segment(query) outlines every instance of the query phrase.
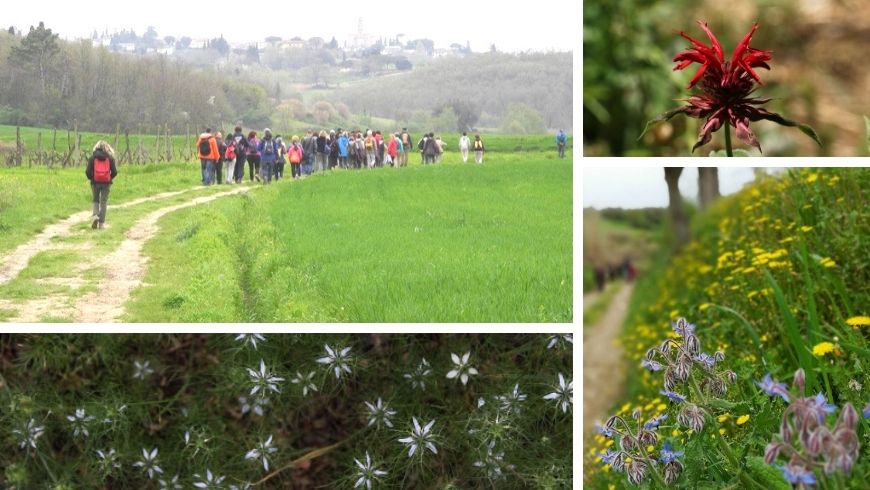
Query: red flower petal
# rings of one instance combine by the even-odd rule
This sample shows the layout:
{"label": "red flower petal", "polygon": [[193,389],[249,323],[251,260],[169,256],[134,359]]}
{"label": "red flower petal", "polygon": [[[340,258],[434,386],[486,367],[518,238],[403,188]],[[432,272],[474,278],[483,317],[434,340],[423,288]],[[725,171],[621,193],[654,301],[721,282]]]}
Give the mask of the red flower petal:
{"label": "red flower petal", "polygon": [[706,22],[698,21],[699,26],[704,30],[711,42],[712,46],[718,57],[720,61],[724,62],[724,56],[723,51],[720,44],[715,36],[709,28]]}

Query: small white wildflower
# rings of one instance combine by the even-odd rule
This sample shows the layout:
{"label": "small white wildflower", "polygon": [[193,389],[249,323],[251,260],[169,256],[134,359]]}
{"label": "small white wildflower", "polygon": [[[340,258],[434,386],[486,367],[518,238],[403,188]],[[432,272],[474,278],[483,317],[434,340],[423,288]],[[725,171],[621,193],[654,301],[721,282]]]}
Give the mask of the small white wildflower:
{"label": "small white wildflower", "polygon": [[564,414],[567,410],[573,403],[573,383],[570,379],[566,381],[562,373],[558,373],[559,383],[554,392],[548,394],[543,397],[546,400],[556,400],[558,405],[560,406]]}
{"label": "small white wildflower", "polygon": [[260,459],[264,467],[264,471],[268,471],[269,467],[269,455],[276,452],[278,448],[272,447],[272,442],[273,438],[271,434],[267,440],[259,443],[257,447],[247,452],[244,459]]}
{"label": "small white wildflower", "polygon": [[408,457],[412,457],[419,448],[422,456],[424,448],[428,448],[433,454],[437,454],[437,448],[434,443],[433,434],[430,432],[436,420],[432,420],[422,428],[416,418],[412,416],[413,428],[409,437],[401,438],[397,441],[409,446]]}
{"label": "small white wildflower", "polygon": [[37,440],[44,432],[44,426],[37,426],[35,419],[31,418],[19,429],[13,429],[12,433],[17,435],[19,440],[19,447],[23,449],[29,447],[36,449],[37,445]]}
{"label": "small white wildflower", "polygon": [[302,388],[303,396],[307,396],[309,392],[319,391],[316,385],[313,381],[314,376],[316,375],[316,371],[310,371],[307,375],[303,375],[298,370],[295,378],[290,381],[294,384],[299,384]]}
{"label": "small white wildflower", "polygon": [[477,369],[469,365],[470,352],[466,352],[461,358],[456,353],[451,353],[451,359],[455,367],[455,368],[447,373],[446,377],[449,379],[459,378],[464,386],[468,383],[469,375],[475,375],[479,374]]}
{"label": "small white wildflower", "polygon": [[383,403],[382,399],[379,397],[375,404],[364,402],[368,410],[368,427],[376,424],[379,429],[382,423],[388,427],[393,428],[393,425],[391,419],[396,413],[395,411],[389,409],[388,405]]}
{"label": "small white wildflower", "polygon": [[318,363],[327,365],[328,369],[334,370],[336,379],[340,379],[342,371],[351,374],[350,361],[351,363],[352,358],[349,354],[351,347],[338,348],[340,347],[333,348],[328,345],[324,345],[327,355],[324,357],[318,358],[316,362]]}
{"label": "small white wildflower", "polygon": [[484,398],[483,397],[479,397],[477,401],[477,408],[481,408],[481,407],[485,406],[486,402]]}
{"label": "small white wildflower", "polygon": [[855,391],[861,391],[862,387],[862,384],[855,379],[853,377],[848,383],[849,388],[850,388]]}
{"label": "small white wildflower", "polygon": [[562,349],[566,347],[569,343],[573,345],[573,334],[555,334],[548,337],[547,342],[547,350],[552,349],[555,347]]}
{"label": "small white wildflower", "polygon": [[505,412],[519,414],[520,408],[520,403],[525,401],[527,399],[527,395],[519,392],[519,385],[516,383],[511,393],[495,397],[501,404],[501,409]]}
{"label": "small white wildflower", "polygon": [[207,468],[205,477],[201,476],[198,474],[194,474],[194,478],[198,480],[193,483],[196,488],[207,489],[218,489],[222,487],[221,483],[225,480],[225,476],[216,476]]}
{"label": "small white wildflower", "polygon": [[229,486],[229,490],[249,490],[252,488],[252,484],[249,482],[243,482],[243,483],[236,485],[237,484],[232,484]]}
{"label": "small white wildflower", "polygon": [[415,370],[411,373],[406,373],[402,376],[411,382],[412,388],[416,389],[425,390],[425,378],[429,376],[432,371],[428,362],[424,357]]}
{"label": "small white wildflower", "polygon": [[267,389],[276,393],[280,393],[277,383],[284,381],[284,379],[270,374],[267,369],[263,360],[261,359],[259,371],[249,368],[247,368],[251,383],[253,384],[249,395],[254,395],[260,392],[263,397]]}
{"label": "small white wildflower", "polygon": [[100,450],[96,450],[96,453],[99,459],[99,465],[104,473],[108,473],[115,469],[119,469],[121,465],[118,461],[118,457],[115,449],[111,448],[106,451]]}
{"label": "small white wildflower", "polygon": [[132,466],[140,467],[142,471],[148,474],[149,479],[153,479],[155,473],[163,474],[163,471],[158,464],[157,458],[158,450],[156,447],[150,453],[147,449],[143,448],[142,451],[143,456],[142,460],[135,462]]}
{"label": "small white wildflower", "polygon": [[257,348],[257,342],[264,342],[266,341],[265,337],[261,334],[255,333],[247,334],[243,333],[236,336],[234,340],[239,341],[243,344],[248,344],[256,350]]}
{"label": "small white wildflower", "polygon": [[77,408],[74,415],[70,415],[66,417],[73,427],[73,434],[75,438],[81,436],[88,437],[89,433],[87,426],[88,423],[94,420],[94,416],[87,416],[84,409]]}
{"label": "small white wildflower", "polygon": [[141,362],[137,360],[134,363],[134,371],[133,378],[136,379],[145,380],[149,376],[155,372],[150,366],[150,361]]}
{"label": "small white wildflower", "polygon": [[477,467],[483,470],[487,477],[492,480],[502,479],[506,478],[502,470],[503,465],[504,451],[495,452],[495,441],[490,441],[487,445],[487,451],[481,459],[473,463],[473,466]]}
{"label": "small white wildflower", "polygon": [[365,457],[365,464],[356,459],[353,460],[358,468],[357,474],[360,475],[353,488],[356,488],[364,486],[369,490],[371,490],[373,481],[376,481],[379,477],[387,475],[388,472],[377,469],[372,462],[368,452],[366,450]]}
{"label": "small white wildflower", "polygon": [[179,481],[179,475],[175,475],[169,480],[158,479],[158,483],[161,490],[181,490],[184,488]]}
{"label": "small white wildflower", "polygon": [[269,402],[269,398],[260,397],[256,397],[249,403],[246,397],[239,396],[238,399],[240,406],[240,410],[243,416],[249,412],[252,412],[261,417],[264,415],[264,408]]}

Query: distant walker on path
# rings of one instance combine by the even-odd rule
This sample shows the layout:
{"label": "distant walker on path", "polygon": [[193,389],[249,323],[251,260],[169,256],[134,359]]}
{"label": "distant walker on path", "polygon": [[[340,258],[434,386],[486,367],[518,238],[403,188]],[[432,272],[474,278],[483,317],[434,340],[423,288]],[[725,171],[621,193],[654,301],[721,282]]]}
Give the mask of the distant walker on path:
{"label": "distant walker on path", "polygon": [[565,154],[565,150],[567,141],[567,136],[564,130],[560,129],[556,136],[556,140],[559,158],[564,158]]}
{"label": "distant walker on path", "polygon": [[93,200],[93,212],[91,228],[103,228],[106,216],[108,196],[113,181],[118,173],[113,148],[105,141],[99,140],[94,147],[86,168],[86,175],[90,182]]}

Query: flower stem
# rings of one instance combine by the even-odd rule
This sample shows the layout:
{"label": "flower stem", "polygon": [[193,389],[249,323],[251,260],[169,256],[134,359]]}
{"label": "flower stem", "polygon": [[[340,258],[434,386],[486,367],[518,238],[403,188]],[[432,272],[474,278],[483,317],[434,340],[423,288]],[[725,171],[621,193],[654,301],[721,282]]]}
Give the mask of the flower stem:
{"label": "flower stem", "polygon": [[730,124],[726,123],[724,125],[725,132],[724,130],[725,141],[726,157],[733,157],[732,145],[731,141],[730,128]]}

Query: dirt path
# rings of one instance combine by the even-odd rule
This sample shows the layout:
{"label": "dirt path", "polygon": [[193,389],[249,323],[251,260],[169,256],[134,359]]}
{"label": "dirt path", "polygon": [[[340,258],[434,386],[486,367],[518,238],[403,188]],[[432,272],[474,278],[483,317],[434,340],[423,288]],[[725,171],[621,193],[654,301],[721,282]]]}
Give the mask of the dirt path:
{"label": "dirt path", "polygon": [[[223,197],[249,191],[252,187],[245,186],[214,194],[194,198],[178,204],[168,206],[152,211],[136,221],[125,234],[125,238],[118,247],[107,256],[101,257],[100,263],[112,265],[106,268],[106,275],[97,283],[98,290],[84,295],[74,300],[63,294],[47,296],[18,303],[0,299],[0,308],[17,310],[16,316],[5,321],[20,323],[38,322],[46,316],[68,319],[73,322],[102,323],[119,321],[125,312],[124,306],[132,291],[141,284],[147,268],[147,258],[142,253],[143,245],[159,231],[157,221],[170,212],[207,203]],[[82,212],[74,215],[55,225],[51,225],[24,246],[19,247],[13,261],[4,259],[3,271],[9,270],[7,282],[27,266],[27,262],[38,253],[47,250],[64,248],[63,244],[52,243],[52,238],[70,236],[72,226],[90,217],[90,212]],[[184,193],[188,191],[180,191],[172,193],[165,193],[118,205],[115,209]],[[79,268],[83,270],[90,266],[79,264]]]}
{"label": "dirt path", "polygon": [[[20,245],[7,254],[0,258],[0,286],[16,278],[20,272],[26,268],[30,260],[39,253],[50,250],[63,248],[62,246],[53,242],[57,239],[71,236],[71,230],[74,225],[87,221],[93,213],[89,210],[73,214],[59,222],[46,226],[42,231],[29,241]],[[109,210],[126,208],[140,204],[173,197],[203,187],[197,187],[178,191],[166,192],[132,200],[124,203],[108,206]]]}
{"label": "dirt path", "polygon": [[609,414],[607,412],[619,398],[623,391],[625,376],[625,369],[622,348],[615,344],[625,319],[634,284],[629,283],[621,286],[621,290],[615,295],[607,309],[596,325],[584,327],[583,360],[583,399],[584,407],[583,414],[584,434],[590,434],[596,421],[604,421]]}

